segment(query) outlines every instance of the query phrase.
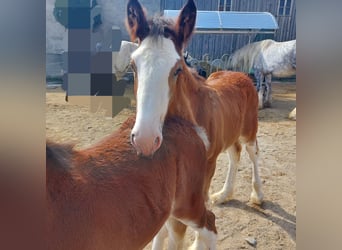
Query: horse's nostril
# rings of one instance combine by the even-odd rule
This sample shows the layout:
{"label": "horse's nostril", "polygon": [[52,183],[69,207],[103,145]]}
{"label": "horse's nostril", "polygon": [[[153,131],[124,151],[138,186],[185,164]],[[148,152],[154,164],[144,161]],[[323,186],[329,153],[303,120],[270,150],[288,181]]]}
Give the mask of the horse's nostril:
{"label": "horse's nostril", "polygon": [[132,144],[134,144],[134,140],[135,134],[133,133],[132,132],[131,137],[130,139]]}
{"label": "horse's nostril", "polygon": [[158,135],[155,139],[155,143],[154,141],[156,147],[159,148],[161,141],[160,137]]}

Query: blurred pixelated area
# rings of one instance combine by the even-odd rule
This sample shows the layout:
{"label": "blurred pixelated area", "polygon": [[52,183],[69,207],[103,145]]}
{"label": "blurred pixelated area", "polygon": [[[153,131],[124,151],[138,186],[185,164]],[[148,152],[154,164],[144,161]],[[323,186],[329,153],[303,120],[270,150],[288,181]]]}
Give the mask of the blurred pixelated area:
{"label": "blurred pixelated area", "polygon": [[113,117],[123,109],[130,106],[131,99],[123,96],[124,94],[126,85],[132,83],[132,78],[127,70],[118,78],[115,71],[115,65],[123,38],[122,27],[117,26],[110,22],[103,26],[103,11],[102,6],[98,4],[96,0],[53,0],[47,2],[47,34],[46,57],[46,76],[47,88],[52,89],[62,89],[65,93],[65,101],[75,104],[85,105],[88,106],[90,111],[98,110],[99,106],[105,110],[106,116]]}

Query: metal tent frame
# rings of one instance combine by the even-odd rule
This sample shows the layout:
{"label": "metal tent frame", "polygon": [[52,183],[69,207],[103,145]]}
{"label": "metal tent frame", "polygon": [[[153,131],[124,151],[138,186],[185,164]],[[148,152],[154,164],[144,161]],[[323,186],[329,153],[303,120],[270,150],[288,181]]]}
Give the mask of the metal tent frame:
{"label": "metal tent frame", "polygon": [[[279,27],[277,22],[275,18],[271,13],[267,12],[250,12],[228,11],[202,11],[198,10],[197,15],[195,27],[195,33],[204,34],[230,34],[234,33],[241,34],[249,34],[249,38],[253,34],[274,34]],[[180,11],[178,10],[164,10],[164,16],[170,18],[176,18]]]}

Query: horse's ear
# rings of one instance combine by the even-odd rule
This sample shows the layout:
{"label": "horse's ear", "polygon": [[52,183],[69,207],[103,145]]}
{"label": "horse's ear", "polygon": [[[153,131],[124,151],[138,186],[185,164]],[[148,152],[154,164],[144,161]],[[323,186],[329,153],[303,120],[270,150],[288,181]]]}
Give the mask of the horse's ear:
{"label": "horse's ear", "polygon": [[196,20],[196,13],[197,9],[194,0],[188,0],[184,7],[182,9],[179,15],[176,23],[176,27],[178,31],[178,39],[181,44],[183,48],[186,43],[187,43],[193,32]]}
{"label": "horse's ear", "polygon": [[149,28],[145,13],[141,5],[138,1],[139,0],[129,0],[127,6],[127,12],[126,25],[132,41],[135,41],[138,37],[141,42],[149,33]]}

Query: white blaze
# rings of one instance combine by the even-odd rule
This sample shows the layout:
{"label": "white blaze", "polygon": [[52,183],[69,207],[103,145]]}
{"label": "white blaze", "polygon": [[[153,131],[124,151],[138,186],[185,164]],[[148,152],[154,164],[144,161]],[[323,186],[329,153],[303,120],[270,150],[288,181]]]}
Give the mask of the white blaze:
{"label": "white blaze", "polygon": [[142,42],[138,49],[132,53],[132,58],[136,66],[138,82],[137,99],[137,109],[136,122],[132,131],[134,138],[135,145],[144,155],[152,155],[157,148],[154,148],[156,138],[158,137],[162,140],[162,127],[167,110],[169,101],[169,85],[168,81],[170,70],[174,67],[175,63],[179,60],[179,56],[172,41],[169,39],[161,37],[156,38],[148,37],[142,41]]}

